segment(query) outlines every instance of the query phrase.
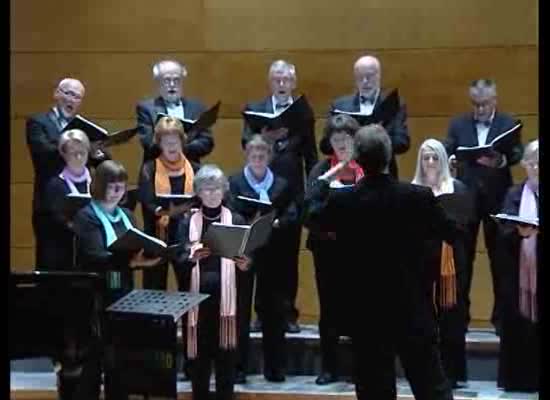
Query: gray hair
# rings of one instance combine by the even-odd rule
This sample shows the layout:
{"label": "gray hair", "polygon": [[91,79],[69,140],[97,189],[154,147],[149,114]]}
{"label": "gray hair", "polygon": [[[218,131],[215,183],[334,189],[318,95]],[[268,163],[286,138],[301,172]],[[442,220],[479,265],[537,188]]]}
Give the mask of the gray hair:
{"label": "gray hair", "polygon": [[292,79],[296,80],[296,69],[294,65],[284,60],[275,60],[270,66],[268,74],[268,78],[270,78],[272,74],[276,71],[277,71],[281,70],[290,75]]}
{"label": "gray hair", "polygon": [[382,172],[388,167],[392,157],[392,148],[391,139],[382,125],[376,124],[370,124],[359,129],[356,133],[354,139],[355,157],[360,166],[368,173],[377,173]]}
{"label": "gray hair", "polygon": [[424,141],[421,145],[418,152],[417,159],[416,169],[414,178],[412,182],[414,184],[427,186],[425,174],[422,167],[422,155],[424,150],[428,149],[433,151],[437,155],[439,162],[438,168],[439,172],[439,178],[438,187],[444,192],[450,192],[453,184],[452,177],[450,172],[447,152],[443,144],[438,140],[430,138]]}
{"label": "gray hair", "polygon": [[533,160],[537,155],[538,157],[539,147],[539,140],[537,139],[530,142],[525,146],[524,153],[522,159],[523,162],[528,162]]}
{"label": "gray hair", "polygon": [[490,79],[479,79],[471,82],[469,88],[469,92],[470,96],[480,96],[484,94],[487,94],[492,97],[496,97],[497,93],[496,82]]}
{"label": "gray hair", "polygon": [[195,194],[198,194],[203,187],[207,184],[210,183],[221,186],[225,194],[229,189],[229,183],[227,178],[221,169],[217,165],[213,164],[204,164],[198,171],[194,176],[193,183],[193,189]]}
{"label": "gray hair", "polygon": [[155,80],[159,80],[161,78],[162,72],[161,74],[162,65],[165,64],[173,64],[178,66],[181,72],[181,77],[186,78],[188,73],[186,67],[181,63],[175,60],[162,60],[154,64],[152,71],[153,71],[153,76]]}

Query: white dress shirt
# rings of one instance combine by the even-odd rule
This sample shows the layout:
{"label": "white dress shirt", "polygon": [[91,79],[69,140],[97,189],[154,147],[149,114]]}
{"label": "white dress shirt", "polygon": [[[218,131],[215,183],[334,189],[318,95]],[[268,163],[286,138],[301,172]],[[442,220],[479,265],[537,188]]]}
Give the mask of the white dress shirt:
{"label": "white dress shirt", "polygon": [[185,117],[183,104],[181,101],[176,105],[172,103],[166,103],[167,114],[170,116],[183,120]]}
{"label": "white dress shirt", "polygon": [[373,103],[367,102],[362,103],[360,100],[360,112],[361,114],[370,115],[373,113],[374,107],[378,98],[380,91],[380,89],[378,89],[375,94],[374,97],[374,101]]}

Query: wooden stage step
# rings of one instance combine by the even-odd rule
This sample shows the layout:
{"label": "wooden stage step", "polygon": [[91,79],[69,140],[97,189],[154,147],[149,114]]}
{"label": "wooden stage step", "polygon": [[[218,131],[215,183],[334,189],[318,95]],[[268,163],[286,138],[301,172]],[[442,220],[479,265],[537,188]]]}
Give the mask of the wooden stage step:
{"label": "wooden stage step", "polygon": [[[355,399],[354,389],[352,384],[340,382],[324,386],[315,385],[315,376],[289,376],[284,383],[269,383],[260,375],[248,376],[248,384],[235,386],[236,400],[324,400],[351,400]],[[57,395],[55,388],[55,375],[51,373],[31,373],[11,372],[11,392],[10,399],[15,400],[57,400]],[[469,381],[467,388],[454,390],[454,399],[459,400],[538,400],[538,394],[520,393],[506,393],[496,388],[495,382],[481,381]],[[398,390],[398,399],[409,400],[413,398],[410,388],[405,380],[399,379],[397,384]],[[178,382],[178,399],[191,400],[190,387],[190,382]],[[132,399],[139,399],[139,395]],[[212,381],[212,390],[214,389]]]}

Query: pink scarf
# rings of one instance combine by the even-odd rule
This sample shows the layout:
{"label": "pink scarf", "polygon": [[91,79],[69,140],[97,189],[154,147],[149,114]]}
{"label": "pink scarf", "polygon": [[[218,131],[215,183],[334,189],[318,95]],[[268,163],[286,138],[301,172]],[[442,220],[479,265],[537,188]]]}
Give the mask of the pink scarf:
{"label": "pink scarf", "polygon": [[[536,298],[537,286],[537,234],[521,240],[519,263],[519,307],[521,315],[533,322],[537,321],[537,302]],[[538,218],[537,210],[538,206],[534,193],[528,181],[524,186],[520,203],[519,212],[519,216],[530,218]]]}
{"label": "pink scarf", "polygon": [[84,172],[79,176],[72,174],[68,167],[65,167],[59,175],[59,177],[65,181],[70,190],[71,194],[78,194],[79,192],[74,183],[80,183],[86,181],[87,183],[87,189],[86,193],[90,193],[91,176],[88,168],[84,168]]}
{"label": "pink scarf", "polygon": [[[220,347],[223,349],[236,349],[236,302],[237,294],[235,268],[235,263],[231,259],[221,258],[221,293],[220,316]],[[199,306],[195,306],[188,314],[187,339],[187,354],[189,359],[195,359],[197,356],[197,329]],[[196,243],[201,239],[203,215],[200,210],[193,214],[190,221],[189,237],[190,243]],[[199,292],[200,282],[200,272],[199,261],[192,267],[191,277],[190,292]],[[226,224],[232,224],[232,214],[227,208],[222,206],[221,211],[221,223]],[[192,247],[191,256],[195,250]]]}

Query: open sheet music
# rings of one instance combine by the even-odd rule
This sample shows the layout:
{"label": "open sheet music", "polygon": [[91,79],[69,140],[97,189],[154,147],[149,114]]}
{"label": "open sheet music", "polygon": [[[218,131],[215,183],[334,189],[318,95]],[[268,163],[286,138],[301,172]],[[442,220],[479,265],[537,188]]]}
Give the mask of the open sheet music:
{"label": "open sheet music", "polygon": [[137,127],[116,131],[109,134],[108,130],[93,122],[85,118],[80,115],[76,115],[67,125],[63,130],[64,131],[75,129],[82,130],[89,138],[90,142],[103,141],[104,147],[107,147],[127,142],[130,139],[137,134]]}
{"label": "open sheet music", "polygon": [[228,225],[220,223],[213,223],[208,227],[203,240],[204,245],[210,249],[214,255],[227,258],[231,258],[244,255],[250,255],[256,250],[266,244],[271,234],[273,222],[275,218],[275,213],[274,211],[259,218],[251,225]]}
{"label": "open sheet music", "polygon": [[265,127],[271,130],[282,128],[287,128],[291,131],[300,127],[304,119],[313,118],[314,114],[312,109],[304,95],[302,95],[279,114],[253,111],[249,110],[242,111],[242,114],[253,132],[259,132]]}
{"label": "open sheet music", "polygon": [[458,161],[467,160],[475,160],[483,156],[489,156],[495,152],[503,152],[506,148],[514,139],[513,135],[520,132],[523,123],[519,122],[516,125],[495,137],[490,143],[484,145],[467,147],[468,146],[459,146],[455,152]]}
{"label": "open sheet music", "polygon": [[377,123],[385,125],[391,122],[400,109],[400,102],[398,90],[394,89],[391,93],[386,96],[374,109],[372,114],[368,115],[364,113],[348,111],[337,109],[331,111],[332,115],[339,114],[346,114],[356,119],[360,126]]}
{"label": "open sheet music", "polygon": [[[215,124],[218,118],[219,109],[222,101],[218,101],[215,105],[200,114],[198,118],[194,120],[185,118],[183,119],[177,118],[182,122],[185,132],[189,133],[193,131],[200,131],[208,129]],[[160,120],[160,118],[169,116],[168,114],[162,113],[158,113],[156,123]]]}

